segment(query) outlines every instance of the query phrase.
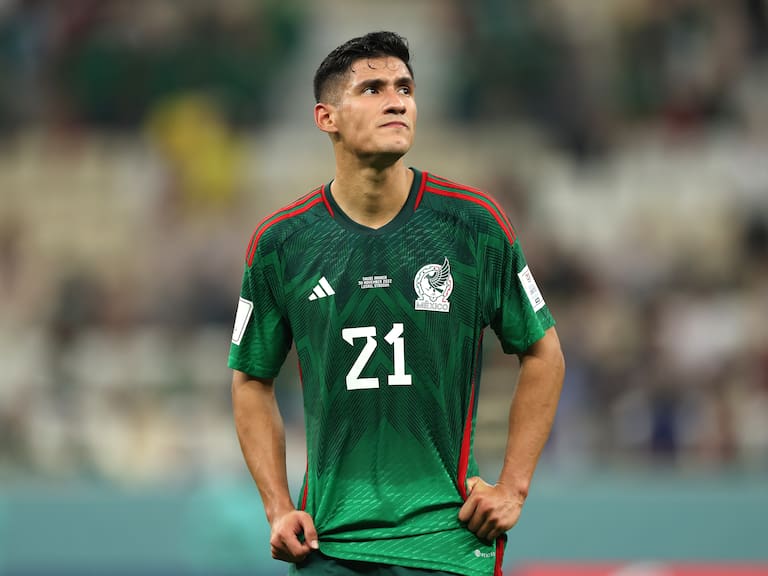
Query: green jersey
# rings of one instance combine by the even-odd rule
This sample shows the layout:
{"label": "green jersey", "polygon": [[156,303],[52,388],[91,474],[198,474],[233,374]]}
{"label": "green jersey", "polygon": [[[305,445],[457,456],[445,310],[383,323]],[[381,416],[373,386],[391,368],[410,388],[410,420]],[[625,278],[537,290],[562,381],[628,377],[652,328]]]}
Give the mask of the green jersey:
{"label": "green jersey", "polygon": [[466,478],[479,473],[472,449],[479,387],[483,330],[490,325],[507,353],[523,352],[555,324],[535,283],[507,215],[488,194],[413,169],[414,181],[406,204],[392,221],[377,230],[361,226],[344,215],[325,185],[259,222],[250,241],[228,366],[256,377],[269,378],[276,376],[293,341],[297,349],[301,373],[307,442],[307,471],[297,505],[313,516],[322,552],[334,557],[484,576],[500,572],[504,539],[487,546],[458,521],[458,512],[466,496]]}

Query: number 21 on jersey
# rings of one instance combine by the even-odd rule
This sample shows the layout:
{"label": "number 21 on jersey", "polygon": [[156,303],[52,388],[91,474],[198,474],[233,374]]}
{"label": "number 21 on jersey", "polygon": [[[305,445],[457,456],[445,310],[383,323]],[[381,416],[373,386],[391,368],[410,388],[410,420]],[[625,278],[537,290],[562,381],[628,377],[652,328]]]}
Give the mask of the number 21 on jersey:
{"label": "number 21 on jersey", "polygon": [[[379,388],[380,384],[378,377],[360,377],[361,373],[373,355],[378,345],[375,325],[362,327],[348,328],[342,329],[342,337],[348,344],[353,345],[356,339],[365,338],[365,343],[359,355],[350,369],[346,377],[346,385],[348,390],[372,389]],[[394,323],[392,328],[383,339],[394,348],[394,373],[388,375],[387,384],[391,386],[412,385],[411,375],[405,373],[405,344],[403,336],[404,327],[402,323]]]}

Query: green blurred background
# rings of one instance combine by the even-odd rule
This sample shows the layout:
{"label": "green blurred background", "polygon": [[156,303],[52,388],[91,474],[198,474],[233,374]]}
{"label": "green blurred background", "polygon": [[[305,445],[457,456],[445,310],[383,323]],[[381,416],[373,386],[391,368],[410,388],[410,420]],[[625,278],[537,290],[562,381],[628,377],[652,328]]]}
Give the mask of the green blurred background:
{"label": "green blurred background", "polygon": [[[537,562],[768,562],[768,232],[768,3],[764,0],[580,0],[317,0],[0,0],[0,575],[282,575],[286,565],[270,560],[264,511],[239,451],[232,423],[226,358],[247,240],[259,218],[333,177],[333,159],[328,140],[312,125],[311,77],[321,58],[337,44],[370,30],[393,29],[411,40],[421,121],[409,164],[489,190],[506,208],[555,317],[569,366],[560,411],[520,524],[512,531],[505,566],[509,571]],[[500,465],[514,376],[501,368],[499,347],[488,339],[475,450],[486,476],[492,480]],[[296,491],[304,469],[303,421],[295,359],[289,359],[277,385],[286,422],[290,481]]]}

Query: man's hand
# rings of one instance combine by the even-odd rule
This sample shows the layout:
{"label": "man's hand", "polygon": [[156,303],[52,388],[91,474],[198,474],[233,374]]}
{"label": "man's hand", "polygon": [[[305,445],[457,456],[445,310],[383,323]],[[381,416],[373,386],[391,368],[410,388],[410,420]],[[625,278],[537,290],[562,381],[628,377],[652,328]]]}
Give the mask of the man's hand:
{"label": "man's hand", "polygon": [[487,542],[492,542],[514,526],[519,518],[525,498],[523,494],[507,488],[501,484],[490,485],[478,477],[472,477],[467,480],[469,495],[459,512],[459,520],[467,525],[467,528],[481,539]]}
{"label": "man's hand", "polygon": [[[307,512],[292,510],[277,518],[272,524],[270,541],[272,557],[276,559],[294,563],[302,562],[312,551],[319,549],[318,538],[312,517]],[[300,535],[304,536],[300,541]]]}

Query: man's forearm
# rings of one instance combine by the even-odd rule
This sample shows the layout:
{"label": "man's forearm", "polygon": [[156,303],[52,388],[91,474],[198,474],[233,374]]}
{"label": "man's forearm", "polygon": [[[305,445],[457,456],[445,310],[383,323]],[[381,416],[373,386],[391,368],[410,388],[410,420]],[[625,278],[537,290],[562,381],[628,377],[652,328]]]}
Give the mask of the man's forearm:
{"label": "man's forearm", "polygon": [[234,419],[240,444],[247,466],[258,487],[269,522],[272,523],[275,518],[294,509],[287,482],[284,427],[274,394],[273,384],[271,380],[253,379],[241,372],[236,371],[233,378],[232,391]]}
{"label": "man's forearm", "polygon": [[499,479],[499,483],[514,491],[525,500],[539,458],[551,431],[561,391],[565,368],[559,341],[554,328],[550,328],[542,339],[531,347],[521,360],[521,367],[516,391],[510,408],[508,437],[504,463]]}

